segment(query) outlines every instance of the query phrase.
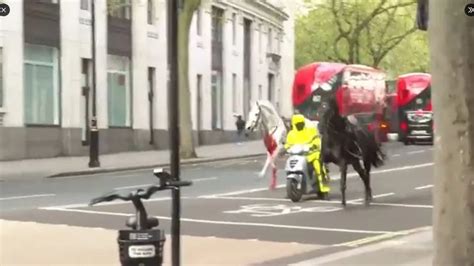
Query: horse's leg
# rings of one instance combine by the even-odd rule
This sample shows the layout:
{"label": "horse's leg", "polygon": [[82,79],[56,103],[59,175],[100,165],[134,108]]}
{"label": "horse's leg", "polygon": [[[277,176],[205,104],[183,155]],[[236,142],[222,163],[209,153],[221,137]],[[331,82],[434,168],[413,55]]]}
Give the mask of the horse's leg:
{"label": "horse's leg", "polygon": [[265,163],[264,166],[259,174],[259,178],[263,178],[266,173],[269,166],[271,162],[271,155],[268,151],[267,153],[267,158]]}
{"label": "horse's leg", "polygon": [[342,159],[340,163],[339,161],[339,167],[341,176],[340,181],[340,187],[342,199],[342,205],[345,206],[346,206],[346,194],[345,196],[346,186],[347,169],[347,165],[345,161],[343,160]]}
{"label": "horse's leg", "polygon": [[368,206],[370,202],[371,198],[370,183],[368,179],[369,177],[366,171],[366,169],[362,168],[362,166],[358,160],[357,160],[353,162],[352,165],[354,169],[359,175],[359,176],[362,180],[364,184],[365,190],[365,205]]}
{"label": "horse's leg", "polygon": [[277,167],[275,162],[284,146],[280,145],[278,145],[276,149],[274,150],[272,155],[271,156],[272,174],[271,187],[269,188],[274,189],[276,188],[277,178]]}
{"label": "horse's leg", "polygon": [[370,161],[366,159],[364,162],[364,166],[366,174],[367,185],[368,189],[369,199],[371,202],[373,198],[372,197],[371,180],[371,165]]}
{"label": "horse's leg", "polygon": [[272,170],[272,175],[271,180],[270,189],[273,190],[276,188],[277,176],[277,168],[275,164],[275,155],[278,151],[279,150],[275,150],[274,153],[271,158],[272,158],[271,162]]}

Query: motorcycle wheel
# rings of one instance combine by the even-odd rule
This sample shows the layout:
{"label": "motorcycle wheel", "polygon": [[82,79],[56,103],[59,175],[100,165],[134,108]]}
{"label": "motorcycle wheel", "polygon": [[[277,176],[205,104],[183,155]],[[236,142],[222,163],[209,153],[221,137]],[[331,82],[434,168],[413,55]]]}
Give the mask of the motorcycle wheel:
{"label": "motorcycle wheel", "polygon": [[298,183],[296,180],[292,179],[287,179],[286,188],[287,193],[287,197],[293,202],[299,202],[301,199],[304,193],[304,185],[302,182],[300,189],[298,189]]}

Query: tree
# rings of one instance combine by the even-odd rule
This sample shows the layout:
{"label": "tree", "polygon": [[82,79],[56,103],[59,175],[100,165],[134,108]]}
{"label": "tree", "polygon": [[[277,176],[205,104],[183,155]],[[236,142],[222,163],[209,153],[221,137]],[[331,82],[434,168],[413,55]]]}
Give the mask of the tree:
{"label": "tree", "polygon": [[182,7],[179,13],[178,30],[178,42],[179,74],[179,92],[180,114],[179,118],[180,124],[180,153],[183,158],[189,158],[196,157],[196,154],[193,139],[191,109],[191,97],[189,85],[189,36],[190,28],[193,16],[201,4],[201,0],[186,0],[182,2]]}
{"label": "tree", "polygon": [[[417,69],[426,69],[427,61],[427,44],[423,33],[412,34],[416,31],[413,14],[416,7],[414,0],[355,0],[349,1],[343,0],[307,1],[310,9],[308,13],[297,18],[296,25],[296,49],[300,52],[296,56],[297,66],[316,61],[334,61],[352,64],[356,63],[370,65],[376,67],[382,66],[387,68],[386,59],[395,67],[406,66],[403,70],[408,72],[410,68]],[[396,50],[401,46],[406,46],[403,50]],[[396,52],[401,56],[390,56]],[[412,42],[417,45],[412,47]],[[418,60],[421,65],[416,65]]]}
{"label": "tree", "polygon": [[474,18],[464,15],[465,0],[430,0],[428,33],[431,53],[432,91],[435,127],[434,186],[433,196],[434,200],[434,265],[474,265],[474,93],[472,79],[474,72]]}

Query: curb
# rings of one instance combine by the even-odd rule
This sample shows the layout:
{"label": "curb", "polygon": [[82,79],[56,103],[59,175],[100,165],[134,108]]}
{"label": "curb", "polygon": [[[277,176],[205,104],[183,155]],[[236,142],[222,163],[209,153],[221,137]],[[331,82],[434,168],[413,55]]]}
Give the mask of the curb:
{"label": "curb", "polygon": [[[44,178],[56,178],[76,176],[90,175],[104,173],[110,173],[117,172],[138,170],[149,169],[159,167],[166,167],[170,165],[169,163],[162,163],[160,164],[147,165],[137,166],[121,167],[99,168],[93,169],[63,172],[47,176]],[[265,153],[257,153],[251,154],[229,157],[213,158],[205,158],[201,159],[197,158],[193,159],[188,159],[180,162],[180,165],[198,164],[212,162],[233,160],[240,159],[259,157],[265,155]]]}

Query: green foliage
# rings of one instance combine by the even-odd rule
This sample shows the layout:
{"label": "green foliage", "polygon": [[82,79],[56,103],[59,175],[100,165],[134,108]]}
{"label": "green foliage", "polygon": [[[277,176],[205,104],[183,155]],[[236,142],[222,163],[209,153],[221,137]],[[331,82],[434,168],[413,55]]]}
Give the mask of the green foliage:
{"label": "green foliage", "polygon": [[305,0],[311,8],[307,13],[297,18],[295,23],[296,51],[296,66],[298,67],[314,61],[328,61],[368,65],[383,68],[393,77],[401,73],[417,71],[427,71],[428,63],[428,50],[426,33],[417,31],[415,27],[416,2],[412,0]]}

